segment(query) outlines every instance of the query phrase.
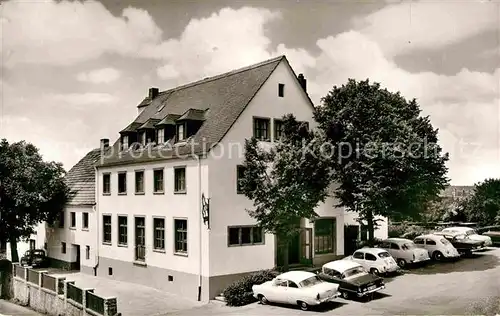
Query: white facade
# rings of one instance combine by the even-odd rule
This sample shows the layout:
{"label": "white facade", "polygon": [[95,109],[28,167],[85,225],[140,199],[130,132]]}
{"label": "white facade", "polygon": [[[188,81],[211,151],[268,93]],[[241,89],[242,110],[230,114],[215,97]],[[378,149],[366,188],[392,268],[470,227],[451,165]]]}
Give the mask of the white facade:
{"label": "white facade", "polygon": [[[379,216],[376,216],[375,219],[380,221],[378,223],[379,226],[375,229],[374,234],[375,239],[379,239],[383,240],[388,238],[388,218]],[[351,225],[360,226],[359,222],[357,221],[358,215],[356,212],[345,212],[344,216],[345,220],[345,225]],[[361,237],[361,230],[360,232],[360,239]]]}
{"label": "white facade", "polygon": [[[98,234],[98,274],[120,279],[131,280],[169,291],[178,292],[191,298],[196,298],[197,288],[201,283],[202,299],[211,298],[230,282],[245,273],[276,267],[276,241],[272,234],[265,234],[263,245],[228,246],[228,228],[234,226],[256,225],[255,220],[250,217],[246,210],[252,208],[252,202],[243,195],[237,193],[237,166],[244,161],[244,142],[253,135],[253,117],[270,119],[271,140],[274,138],[274,119],[280,119],[291,112],[299,121],[306,121],[314,128],[313,107],[286,61],[281,61],[218,145],[202,159],[174,160],[98,168],[96,192],[97,212],[99,221]],[[336,219],[334,252],[316,257],[326,260],[343,255],[343,232],[344,224],[343,211],[332,206],[336,203],[330,200],[316,209],[321,217]],[[134,219],[137,215],[145,218],[145,245],[146,253],[144,262],[135,261],[135,236]],[[188,254],[175,254],[174,221],[177,217],[187,220]],[[154,217],[165,218],[165,251],[153,250],[153,221]],[[174,194],[174,168],[182,166],[186,169],[186,194]],[[127,246],[118,245],[118,216],[127,216]],[[164,194],[153,193],[153,172],[160,168],[164,170]],[[202,221],[200,205],[202,194],[210,199],[210,230]],[[135,195],[135,171],[144,171],[145,194]],[[301,227],[311,228],[306,249],[314,254],[314,224],[304,219]],[[103,241],[103,218],[111,215],[111,244]],[[127,190],[125,195],[118,195],[118,173],[127,173]],[[111,190],[109,195],[102,192],[104,174],[110,174]],[[278,97],[278,84],[284,84],[284,97]]]}

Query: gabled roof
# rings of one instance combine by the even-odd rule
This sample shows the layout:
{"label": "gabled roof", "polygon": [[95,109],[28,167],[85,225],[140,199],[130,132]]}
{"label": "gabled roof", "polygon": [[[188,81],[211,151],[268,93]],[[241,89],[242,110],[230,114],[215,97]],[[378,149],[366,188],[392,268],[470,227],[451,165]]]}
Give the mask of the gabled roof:
{"label": "gabled roof", "polygon": [[96,163],[98,163],[101,157],[101,149],[94,149],[89,152],[76,164],[69,170],[64,179],[66,183],[73,193],[72,198],[68,201],[68,205],[95,205],[95,171],[94,167]]}
{"label": "gabled roof", "polygon": [[120,133],[130,132],[134,132],[143,124],[141,123],[132,122],[132,123],[127,126],[127,127],[120,131]]}
{"label": "gabled roof", "polygon": [[176,124],[176,120],[182,115],[171,114],[167,114],[167,116],[158,123],[156,124],[157,126],[166,125],[174,125]]}
{"label": "gabled roof", "polygon": [[[206,111],[203,124],[196,134],[192,139],[192,143],[183,147],[169,148],[159,147],[148,150],[147,155],[139,155],[129,151],[120,153],[118,140],[113,146],[113,154],[107,155],[100,165],[101,166],[135,163],[174,158],[191,154],[200,154],[205,153],[212,147],[220,142],[262,86],[276,68],[280,62],[285,61],[289,65],[284,55],[269,60],[243,68],[161,92],[146,106],[142,107],[142,111],[133,122],[143,124],[151,118],[163,120],[170,114],[180,115],[184,114],[189,110]],[[146,103],[146,98],[141,104]]]}
{"label": "gabled roof", "polygon": [[178,121],[187,120],[193,120],[202,121],[206,118],[204,118],[206,112],[205,110],[193,109],[188,109],[183,115],[177,119]]}
{"label": "gabled roof", "polygon": [[156,124],[161,120],[157,119],[150,119],[143,124],[137,128],[138,130],[143,129],[155,129],[155,124]]}

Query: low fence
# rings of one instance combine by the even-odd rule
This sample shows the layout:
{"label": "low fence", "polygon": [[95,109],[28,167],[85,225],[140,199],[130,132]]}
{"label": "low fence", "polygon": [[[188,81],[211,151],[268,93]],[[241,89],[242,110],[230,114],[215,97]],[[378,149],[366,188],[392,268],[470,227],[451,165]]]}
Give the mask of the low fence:
{"label": "low fence", "polygon": [[23,267],[15,263],[12,270],[14,275],[13,281],[14,299],[15,299],[39,312],[51,315],[78,315],[113,316],[117,315],[117,301],[115,297],[107,298],[102,297],[95,294],[93,289],[77,287],[74,281],[69,281],[62,277],[49,275],[47,271],[39,271],[29,268]]}

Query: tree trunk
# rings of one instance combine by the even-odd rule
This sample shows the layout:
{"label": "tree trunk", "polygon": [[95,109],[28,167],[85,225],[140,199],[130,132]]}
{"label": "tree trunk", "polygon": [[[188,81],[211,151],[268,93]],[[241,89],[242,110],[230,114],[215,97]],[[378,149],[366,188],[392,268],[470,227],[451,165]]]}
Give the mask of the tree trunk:
{"label": "tree trunk", "polygon": [[282,253],[283,257],[283,267],[282,267],[284,272],[288,271],[289,269],[289,244],[290,243],[287,242],[283,243],[283,249]]}
{"label": "tree trunk", "polygon": [[373,214],[371,210],[367,210],[366,215],[367,226],[368,236],[368,240],[370,243],[374,241],[374,227],[375,229]]}
{"label": "tree trunk", "polygon": [[15,239],[11,240],[10,239],[11,255],[11,262],[16,263],[20,262],[19,261],[19,259],[17,247],[17,240]]}

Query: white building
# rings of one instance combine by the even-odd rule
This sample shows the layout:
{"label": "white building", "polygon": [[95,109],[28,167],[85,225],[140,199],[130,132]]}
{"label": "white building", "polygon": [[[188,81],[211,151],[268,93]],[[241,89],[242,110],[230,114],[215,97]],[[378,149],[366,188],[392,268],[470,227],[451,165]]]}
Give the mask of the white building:
{"label": "white building", "polygon": [[[75,229],[54,230],[48,239],[50,245],[66,242],[66,254],[49,249],[49,256],[68,262],[80,261],[80,269],[97,275],[146,285],[194,299],[208,300],[219,294],[224,287],[247,273],[275,267],[280,259],[274,235],[263,234],[246,210],[252,208],[252,202],[238,191],[238,178],[242,171],[245,139],[254,136],[271,145],[281,134],[280,118],[289,113],[314,128],[313,105],[306,92],[306,81],[302,75],[296,76],[285,57],[281,56],[264,62],[161,92],[151,87],[148,96],[138,105],[138,117],[120,132],[120,138],[110,147],[106,140],[102,140],[103,151],[95,166],[95,194],[82,205],[67,206],[64,223],[75,224]],[[344,255],[344,210],[335,207],[336,201],[330,199],[315,210],[321,217],[313,222],[304,219],[298,224],[304,229],[289,248],[289,260],[290,264],[311,263],[319,264]],[[82,215],[89,213],[89,232],[82,229]],[[84,158],[80,163],[90,174],[91,168]],[[89,256],[83,252],[86,246],[90,247]],[[91,175],[86,173],[86,181]]]}
{"label": "white building", "polygon": [[81,270],[82,272],[93,273],[96,261],[97,233],[96,229],[97,223],[97,218],[95,215],[95,185],[96,181],[95,174],[95,164],[99,161],[101,154],[101,149],[98,148],[91,151],[74,166],[68,172],[65,177],[65,181],[72,190],[73,194],[60,216],[59,220],[52,226],[43,223],[38,226],[35,234],[30,241],[30,248],[42,248],[46,250],[47,255],[50,259],[51,266],[70,270]]}

